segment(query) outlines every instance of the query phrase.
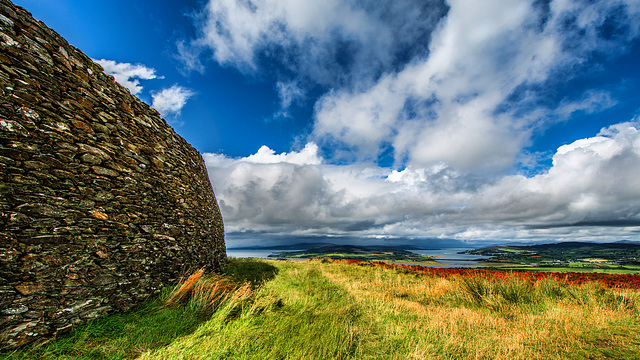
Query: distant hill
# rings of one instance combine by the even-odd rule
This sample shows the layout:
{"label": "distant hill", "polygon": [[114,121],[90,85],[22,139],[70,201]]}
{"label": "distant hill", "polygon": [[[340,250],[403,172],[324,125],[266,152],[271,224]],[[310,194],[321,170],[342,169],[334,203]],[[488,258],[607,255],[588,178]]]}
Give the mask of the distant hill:
{"label": "distant hill", "polygon": [[233,250],[305,250],[309,249],[325,247],[330,246],[336,246],[336,244],[330,243],[292,243],[294,244],[279,245],[257,246],[233,247],[229,247],[226,249]]}
{"label": "distant hill", "polygon": [[391,246],[377,245],[343,245],[331,243],[325,243],[321,242],[315,243],[306,242],[304,243],[297,243],[282,245],[258,246],[236,247],[228,247],[229,250],[313,250],[334,247],[339,247],[344,246],[346,250],[348,247],[361,248],[365,248],[369,250],[394,250],[398,249],[411,250],[433,250],[432,248],[428,248],[412,245],[395,245]]}
{"label": "distant hill", "polygon": [[545,244],[525,246],[493,246],[465,251],[464,253],[477,255],[492,256],[494,261],[503,261],[522,264],[563,264],[580,261],[600,264],[609,263],[613,263],[623,265],[640,265],[640,244],[628,242],[600,243],[576,242],[560,242],[562,243]]}
{"label": "distant hill", "polygon": [[417,254],[407,250],[405,247],[373,246],[337,245],[321,246],[304,250],[275,252],[268,256],[274,258],[294,258],[301,259],[318,258],[341,259],[356,259],[370,261],[398,261],[423,264],[433,262],[433,258],[429,256]]}

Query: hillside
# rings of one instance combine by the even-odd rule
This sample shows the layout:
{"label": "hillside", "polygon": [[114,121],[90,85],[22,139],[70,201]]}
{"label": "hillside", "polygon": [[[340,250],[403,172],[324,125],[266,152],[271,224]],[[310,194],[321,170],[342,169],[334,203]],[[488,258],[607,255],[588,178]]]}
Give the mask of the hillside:
{"label": "hillside", "polygon": [[499,262],[501,266],[510,265],[520,265],[535,266],[541,269],[569,269],[573,270],[582,269],[593,269],[627,271],[640,271],[640,244],[619,242],[613,243],[565,242],[561,243],[526,246],[494,246],[465,251],[468,254],[491,256],[494,267]]}
{"label": "hillside", "polygon": [[[632,359],[640,357],[640,292],[636,287],[628,288],[626,284],[640,284],[639,275],[627,275],[620,288],[612,288],[589,281],[581,285],[548,275],[531,278],[481,270],[455,270],[386,265],[354,261],[312,261],[232,260],[224,277],[198,278],[198,273],[185,281],[172,295],[165,291],[161,297],[130,313],[103,318],[65,337],[41,347],[22,348],[19,352],[2,354],[7,359],[109,358],[114,359],[419,359],[589,359],[602,358]],[[623,275],[603,274],[613,279]],[[165,305],[172,298],[174,305]]]}

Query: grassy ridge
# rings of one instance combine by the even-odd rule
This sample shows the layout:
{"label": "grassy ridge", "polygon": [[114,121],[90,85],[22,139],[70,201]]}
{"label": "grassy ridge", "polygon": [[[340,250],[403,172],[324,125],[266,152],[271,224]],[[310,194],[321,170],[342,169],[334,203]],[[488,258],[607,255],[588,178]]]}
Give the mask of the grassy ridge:
{"label": "grassy ridge", "polygon": [[[227,272],[227,279],[204,279],[193,282],[203,284],[198,291],[201,295],[185,290],[190,295],[170,307],[164,305],[172,296],[170,292],[130,313],[110,316],[79,329],[69,336],[39,347],[25,348],[18,352],[0,354],[9,359],[125,359],[403,359],[546,359],[559,358],[578,359],[601,358],[632,359],[640,357],[640,292],[635,289],[609,289],[596,283],[565,285],[549,278],[533,283],[513,277],[502,278],[418,276],[392,268],[359,266],[343,262],[310,261],[298,262],[233,260]],[[215,289],[215,296],[209,296],[206,289]],[[215,299],[209,307],[203,299]],[[230,287],[229,278],[238,284]]]}

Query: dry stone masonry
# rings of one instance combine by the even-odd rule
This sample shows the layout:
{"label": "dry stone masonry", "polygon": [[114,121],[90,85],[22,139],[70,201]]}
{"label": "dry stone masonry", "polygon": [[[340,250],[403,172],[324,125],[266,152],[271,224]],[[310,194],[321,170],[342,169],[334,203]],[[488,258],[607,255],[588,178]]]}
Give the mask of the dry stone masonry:
{"label": "dry stone masonry", "polygon": [[42,23],[33,19],[30,13],[6,0],[0,0],[0,347],[13,347],[60,333],[107,312],[128,310],[178,278],[185,271],[205,266],[212,270],[220,269],[226,258],[222,220],[201,155],[161,119],[157,112],[133,96],[87,57]]}

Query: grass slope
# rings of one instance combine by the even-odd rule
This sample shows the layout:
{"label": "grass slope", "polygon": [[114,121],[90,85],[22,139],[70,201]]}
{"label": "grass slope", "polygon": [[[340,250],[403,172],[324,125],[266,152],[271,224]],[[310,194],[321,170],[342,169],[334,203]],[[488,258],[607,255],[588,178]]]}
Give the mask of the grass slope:
{"label": "grass slope", "polygon": [[[228,279],[250,282],[232,288],[215,285],[221,281],[228,285],[229,280],[198,280],[202,294],[186,291],[193,299],[176,307],[161,305],[171,296],[168,292],[130,313],[110,316],[78,329],[70,335],[49,343],[0,354],[5,359],[339,359],[582,359],[602,358],[635,359],[640,358],[640,291],[633,289],[608,289],[593,283],[581,286],[562,286],[551,278],[532,284],[515,278],[493,279],[481,277],[458,277],[418,276],[383,267],[359,266],[344,262],[312,261],[233,260],[227,271]],[[207,289],[226,289],[215,296],[207,295]]]}

